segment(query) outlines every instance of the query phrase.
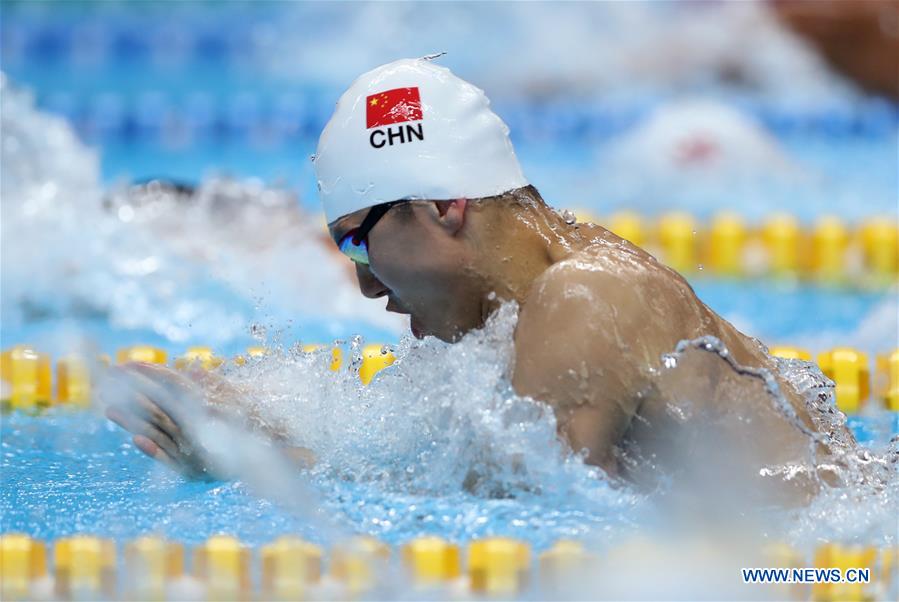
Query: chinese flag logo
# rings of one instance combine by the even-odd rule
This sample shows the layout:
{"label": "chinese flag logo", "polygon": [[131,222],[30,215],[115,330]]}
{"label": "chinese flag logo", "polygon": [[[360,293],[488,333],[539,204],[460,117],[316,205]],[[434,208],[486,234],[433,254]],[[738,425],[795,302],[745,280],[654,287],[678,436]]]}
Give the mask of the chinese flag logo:
{"label": "chinese flag logo", "polygon": [[367,97],[367,129],[408,121],[422,120],[422,114],[419,87],[407,87],[394,89],[371,95]]}

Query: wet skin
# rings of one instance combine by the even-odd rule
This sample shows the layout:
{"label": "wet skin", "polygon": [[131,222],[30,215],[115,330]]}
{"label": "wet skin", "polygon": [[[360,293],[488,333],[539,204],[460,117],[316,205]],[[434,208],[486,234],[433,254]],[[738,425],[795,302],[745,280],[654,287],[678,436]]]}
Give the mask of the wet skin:
{"label": "wet skin", "polygon": [[[370,266],[355,266],[361,292],[368,297],[388,297],[387,310],[410,314],[414,334],[453,341],[478,326],[504,301],[515,301],[521,306],[515,337],[515,363],[511,377],[516,392],[543,401],[555,409],[560,437],[610,476],[653,487],[659,472],[677,468],[686,481],[716,477],[706,473],[715,468],[737,476],[750,491],[770,493],[770,498],[791,502],[804,501],[816,488],[815,475],[801,475],[785,485],[779,477],[761,478],[758,468],[807,458],[811,444],[801,429],[815,430],[805,404],[791,384],[778,377],[780,386],[799,418],[793,425],[774,409],[769,396],[751,379],[737,375],[720,357],[701,352],[687,355],[678,370],[663,370],[662,355],[672,352],[679,341],[711,334],[722,341],[737,364],[774,371],[774,364],[757,341],[742,334],[700,301],[685,280],[641,249],[596,225],[566,223],[556,212],[541,203],[455,201],[418,201],[387,214],[369,234]],[[192,477],[195,470],[167,440],[183,436],[175,423],[168,424],[145,407],[157,400],[145,398],[135,411],[112,410],[111,418],[134,433],[137,447]],[[361,223],[368,211],[360,210],[329,225],[334,241]],[[176,374],[157,367],[152,375],[137,365],[124,371],[141,371],[142,376],[175,384]],[[683,441],[693,441],[696,429],[725,449],[686,447]],[[696,461],[695,453],[727,451],[716,465]],[[219,390],[223,405],[239,405],[239,395]],[[698,470],[683,474],[684,462]],[[696,419],[683,420],[685,410]]]}
{"label": "wet skin", "polygon": [[[729,468],[748,486],[791,501],[803,500],[817,487],[811,474],[796,478],[786,487],[759,483],[758,467],[807,458],[810,439],[771,408],[771,399],[756,382],[738,376],[719,358],[690,358],[680,370],[658,375],[662,355],[673,351],[679,341],[709,335],[720,338],[738,364],[775,371],[774,363],[757,341],[742,334],[700,301],[684,278],[641,249],[593,224],[568,224],[556,212],[541,204],[503,209],[459,200],[448,203],[415,203],[412,217],[386,215],[370,234],[370,266],[356,265],[361,292],[370,297],[388,296],[388,310],[410,313],[414,330],[451,341],[478,325],[505,299],[520,303],[512,381],[516,392],[551,404],[556,412],[559,434],[575,450],[586,450],[586,462],[600,466],[609,474],[653,487],[659,471],[683,468],[684,461],[704,470],[694,458],[687,458],[681,442],[691,436],[672,414],[672,405],[693,404],[693,428],[708,436],[712,427],[725,434],[735,425],[725,414],[737,413],[741,438],[732,438]],[[780,380],[783,391],[805,429],[814,430],[804,402],[788,382]],[[367,209],[330,224],[334,240],[363,221]]]}

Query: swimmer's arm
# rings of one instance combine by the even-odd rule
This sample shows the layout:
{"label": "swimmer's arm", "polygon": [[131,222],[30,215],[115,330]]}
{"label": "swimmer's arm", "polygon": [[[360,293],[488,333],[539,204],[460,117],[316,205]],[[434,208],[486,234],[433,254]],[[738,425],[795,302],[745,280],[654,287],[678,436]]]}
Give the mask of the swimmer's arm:
{"label": "swimmer's arm", "polygon": [[[177,372],[165,367],[139,363],[131,363],[111,369],[99,393],[107,405],[106,416],[133,434],[133,442],[142,452],[189,478],[201,480],[222,480],[226,475],[214,473],[182,426],[210,414],[232,421],[241,419],[271,440],[289,461],[303,467],[311,466],[315,461],[312,451],[290,445],[285,434],[264,424],[245,402],[245,394],[217,375],[200,371]],[[204,400],[204,408],[197,407],[197,400]],[[209,414],[199,413],[200,408]]]}
{"label": "swimmer's arm", "polygon": [[246,401],[254,392],[241,390],[216,373],[197,368],[190,371],[190,377],[202,387],[206,393],[206,400],[209,405],[225,415],[231,410],[236,410],[246,424],[256,432],[268,438],[289,462],[301,468],[311,468],[316,462],[314,454],[310,449],[297,446],[292,444],[288,433],[274,425],[268,424]]}
{"label": "swimmer's arm", "polygon": [[237,422],[268,439],[287,461],[300,468],[309,468],[314,466],[316,460],[312,451],[292,444],[289,433],[276,425],[270,424],[256,412],[252,404],[247,402],[255,392],[237,387],[217,373],[196,367],[188,369],[184,374],[203,389],[208,407],[218,417]]}
{"label": "swimmer's arm", "polygon": [[513,375],[513,385],[517,392],[549,403],[556,411],[559,433],[576,452],[587,448],[587,462],[599,466],[612,476],[619,473],[616,449],[627,431],[639,405],[638,394],[647,384],[640,368],[645,353],[652,354],[640,340],[647,326],[637,283],[625,282],[619,276],[580,268],[564,263],[554,266],[536,282],[521,310],[515,337],[516,359]]}

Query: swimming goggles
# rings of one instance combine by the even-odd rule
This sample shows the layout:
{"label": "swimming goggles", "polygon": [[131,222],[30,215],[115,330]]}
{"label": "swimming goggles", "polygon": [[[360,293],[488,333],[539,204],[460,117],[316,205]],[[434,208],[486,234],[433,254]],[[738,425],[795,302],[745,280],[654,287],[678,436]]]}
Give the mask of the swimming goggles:
{"label": "swimming goggles", "polygon": [[410,201],[405,199],[380,204],[373,206],[360,225],[347,232],[338,243],[339,250],[353,261],[363,265],[369,265],[368,236],[371,230],[384,215],[393,207],[398,204]]}

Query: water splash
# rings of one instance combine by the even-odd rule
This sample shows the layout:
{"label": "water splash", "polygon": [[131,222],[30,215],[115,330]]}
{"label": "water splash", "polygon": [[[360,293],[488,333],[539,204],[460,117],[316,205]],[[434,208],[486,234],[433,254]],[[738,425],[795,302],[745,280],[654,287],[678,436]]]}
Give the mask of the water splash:
{"label": "water splash", "polygon": [[[833,386],[810,364],[785,360],[777,363],[777,372],[747,371],[731,362],[727,350],[711,338],[684,342],[667,357],[658,382],[673,384],[693,366],[726,366],[737,387],[734,400],[790,426],[783,383],[790,383],[815,417],[814,437],[803,434],[784,463],[813,471],[812,439],[823,440],[841,460],[839,482],[823,482],[807,507],[755,503],[754,485],[740,481],[744,450],[773,446],[773,441],[747,437],[753,418],[744,411],[701,412],[695,396],[706,391],[700,378],[690,388],[671,387],[670,400],[697,429],[678,431],[702,460],[733,456],[733,465],[698,465],[694,472],[659,464],[660,484],[648,492],[610,480],[557,440],[554,414],[540,402],[515,395],[509,383],[517,308],[507,303],[493,315],[483,329],[472,331],[455,344],[405,337],[394,350],[398,360],[364,387],[357,381],[363,340],[339,341],[348,356],[347,368],[331,373],[329,349],[304,354],[299,347],[271,347],[270,355],[252,358],[243,366],[223,365],[219,375],[247,393],[248,409],[294,444],[308,447],[317,457],[316,467],[305,471],[273,460],[251,433],[198,423],[200,433],[234,468],[238,481],[228,484],[185,484],[138,455],[119,432],[88,416],[4,420],[2,470],[12,484],[2,496],[4,528],[38,529],[47,538],[88,528],[123,539],[153,529],[195,542],[222,529],[235,530],[250,543],[262,543],[286,528],[325,545],[345,531],[367,532],[395,544],[426,533],[461,541],[494,533],[522,537],[541,549],[561,537],[582,539],[598,550],[611,550],[639,531],[657,542],[683,541],[685,532],[697,538],[699,551],[715,548],[724,527],[738,547],[785,539],[809,550],[817,539],[895,544],[896,444],[869,449],[858,447],[843,429],[845,418],[833,405]],[[333,515],[336,527],[325,530],[306,510]],[[44,524],[35,512],[39,511],[54,518]],[[802,422],[788,427],[801,434]]]}
{"label": "water splash", "polygon": [[[691,499],[703,509],[703,523],[716,515],[739,516],[743,527],[757,526],[759,531],[776,540],[786,540],[809,551],[819,540],[880,545],[896,545],[895,514],[896,501],[899,494],[899,437],[867,447],[859,445],[846,426],[846,416],[836,407],[833,382],[823,375],[817,365],[805,361],[773,358],[775,370],[739,366],[718,339],[704,337],[682,342],[667,356],[659,382],[670,385],[670,409],[696,423],[691,431],[684,429],[677,436],[695,437],[699,428],[704,442],[687,444],[703,455],[689,456],[712,465],[712,469],[701,465],[698,474],[706,477],[706,481],[686,480],[695,490]],[[749,460],[749,468],[765,478],[786,484],[798,480],[812,494],[807,503],[787,500],[785,505],[758,495],[764,484],[748,488],[740,481],[741,465]],[[697,396],[708,390],[701,378],[694,378],[696,367],[723,363],[729,367],[718,390],[710,396],[713,405],[697,403]],[[768,418],[772,417],[802,436],[793,440],[773,426]],[[715,472],[721,457],[729,458],[723,472]],[[691,377],[686,383],[678,372],[689,368]],[[689,477],[691,470],[680,468],[678,479]],[[777,458],[762,464],[752,458]],[[757,450],[775,447],[774,453]],[[679,453],[678,444],[669,449]],[[810,418],[802,419],[797,409]],[[722,513],[722,504],[729,507]]]}
{"label": "water splash", "polygon": [[329,372],[330,351],[326,349],[310,354],[295,350],[269,355],[242,366],[228,368],[225,373],[230,381],[253,392],[251,400],[254,410],[299,445],[312,449],[319,461],[317,471],[355,480],[375,481],[392,490],[414,493],[444,494],[466,490],[482,495],[514,496],[519,493],[542,491],[565,496],[574,488],[600,479],[600,472],[572,456],[556,437],[556,421],[549,406],[514,394],[508,377],[513,355],[512,337],[517,319],[517,307],[508,303],[492,316],[485,328],[468,333],[458,344],[448,344],[430,336],[421,341],[405,336],[395,350],[397,362],[380,373],[367,387],[359,384],[360,340],[350,343],[349,367],[337,373]]}
{"label": "water splash", "polygon": [[[430,337],[420,341],[405,337],[394,351],[398,360],[365,387],[358,383],[361,340],[350,341],[348,369],[330,373],[330,351],[283,350],[224,371],[227,380],[253,393],[248,399],[255,413],[296,444],[312,450],[318,462],[312,473],[327,482],[345,481],[360,484],[383,496],[453,497],[467,492],[481,498],[520,500],[543,505],[558,503],[591,509],[616,526],[654,524],[654,514],[679,524],[692,523],[699,507],[703,524],[739,516],[746,527],[768,519],[768,530],[799,537],[810,527],[822,499],[848,495],[869,508],[866,534],[889,540],[889,503],[897,495],[897,449],[872,450],[860,447],[845,427],[845,416],[835,408],[832,385],[812,363],[776,359],[776,371],[738,365],[721,342],[711,336],[684,342],[664,358],[656,379],[668,399],[668,411],[676,417],[668,461],[649,461],[639,450],[627,449],[630,463],[645,462],[656,479],[650,495],[608,480],[601,470],[588,465],[557,438],[554,413],[544,403],[514,394],[508,378],[514,355],[512,341],[518,313],[514,304],[505,304],[480,328],[451,345]],[[723,371],[728,387],[710,391],[705,380],[692,377],[697,366]],[[806,510],[786,511],[797,502],[790,485],[817,490]],[[757,440],[769,422],[793,435],[782,442]],[[767,462],[754,453],[758,446],[783,446]],[[811,418],[811,423],[797,415],[796,394]],[[683,499],[694,509],[684,515]]]}
{"label": "water splash", "polygon": [[65,122],[35,109],[33,99],[2,77],[2,164],[3,314],[6,327],[59,318],[92,319],[100,316],[115,329],[145,329],[176,343],[196,341],[217,346],[244,336],[252,320],[260,318],[253,299],[264,298],[267,319],[282,329],[295,318],[332,336],[362,327],[370,331],[397,334],[407,327],[401,318],[384,312],[380,304],[359,295],[349,263],[337,255],[318,218],[304,213],[292,193],[265,186],[257,180],[210,179],[194,191],[158,183],[139,187],[121,186],[107,193],[101,189],[96,153],[82,145]]}

